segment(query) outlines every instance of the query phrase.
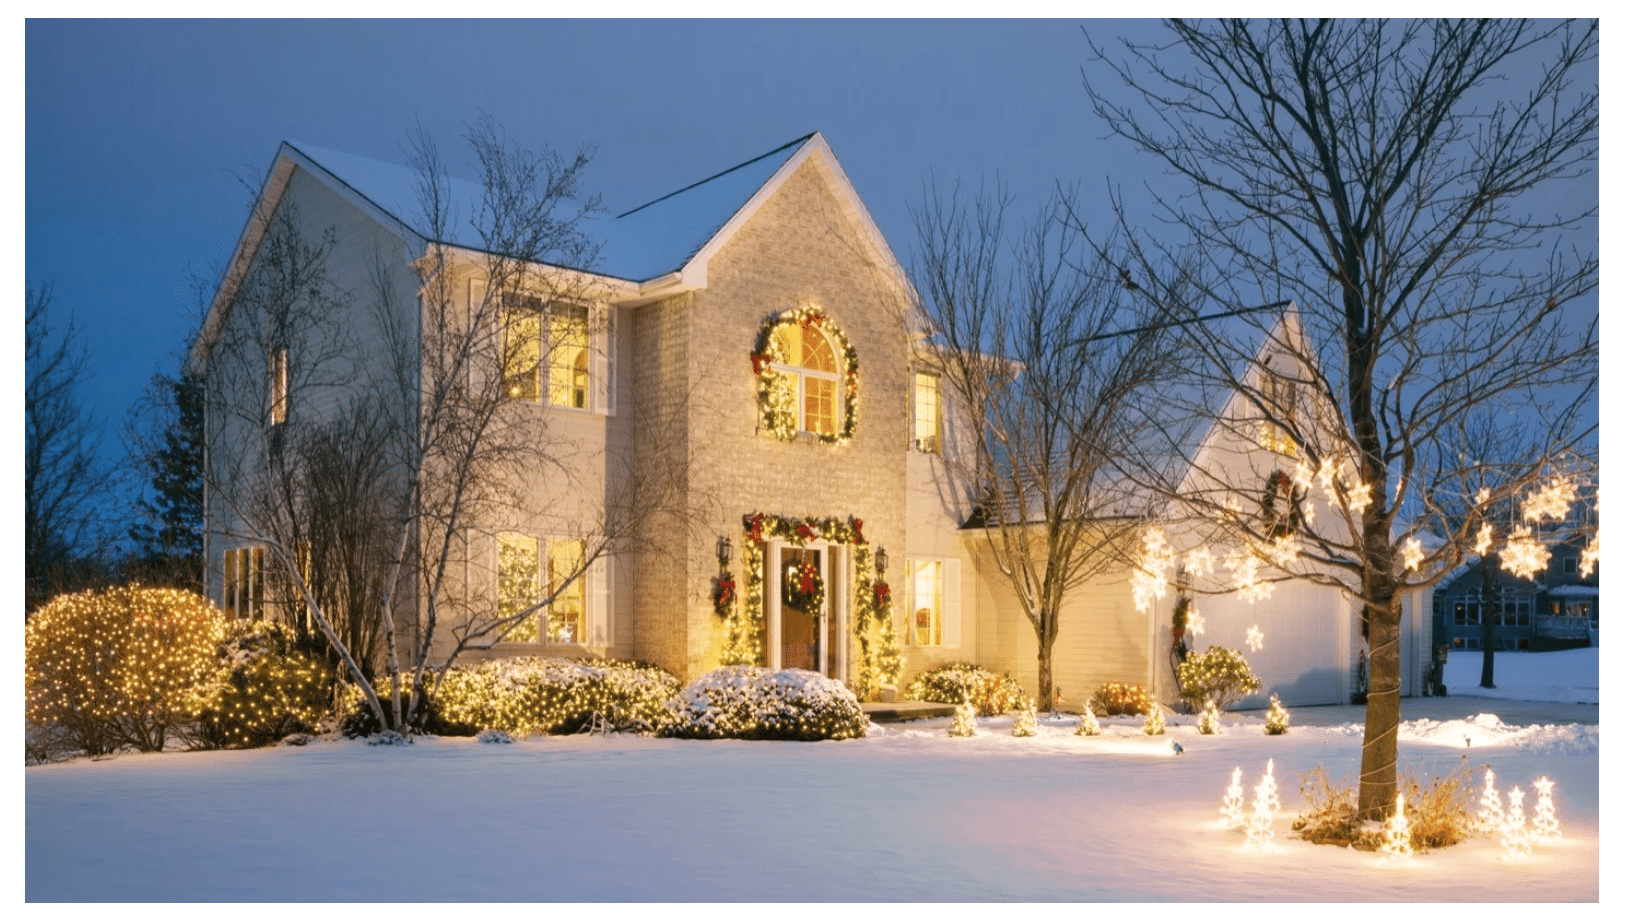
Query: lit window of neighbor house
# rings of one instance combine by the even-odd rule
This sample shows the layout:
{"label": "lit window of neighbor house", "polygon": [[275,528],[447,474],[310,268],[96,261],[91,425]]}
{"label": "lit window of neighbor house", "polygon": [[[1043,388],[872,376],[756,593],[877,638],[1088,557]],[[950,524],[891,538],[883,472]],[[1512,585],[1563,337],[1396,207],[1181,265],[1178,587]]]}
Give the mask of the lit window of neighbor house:
{"label": "lit window of neighbor house", "polygon": [[[1295,421],[1297,408],[1297,383],[1276,370],[1265,367],[1261,371],[1262,406],[1256,409],[1260,417],[1265,410],[1278,420]],[[1296,442],[1284,427],[1271,418],[1262,418],[1259,423],[1258,445],[1265,450],[1294,457],[1298,454]]]}
{"label": "lit window of neighbor house", "polygon": [[286,347],[278,347],[270,351],[268,366],[268,386],[269,404],[268,421],[270,426],[277,426],[285,422],[288,414],[289,394],[289,353]]}

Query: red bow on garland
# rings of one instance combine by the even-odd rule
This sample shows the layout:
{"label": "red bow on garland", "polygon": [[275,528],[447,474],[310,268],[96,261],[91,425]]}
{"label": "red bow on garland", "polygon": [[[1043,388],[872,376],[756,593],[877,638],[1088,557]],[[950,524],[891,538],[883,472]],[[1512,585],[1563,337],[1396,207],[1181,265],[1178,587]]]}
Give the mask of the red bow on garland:
{"label": "red bow on garland", "polygon": [[745,524],[749,534],[749,539],[755,543],[759,543],[763,541],[763,527],[764,513],[757,513],[750,516],[744,516]]}
{"label": "red bow on garland", "polygon": [[804,522],[797,523],[796,532],[802,541],[811,541],[816,539],[819,534],[813,526],[808,522]]}
{"label": "red bow on garland", "polygon": [[767,353],[751,352],[750,357],[753,370],[756,375],[763,375],[773,360],[771,355]]}

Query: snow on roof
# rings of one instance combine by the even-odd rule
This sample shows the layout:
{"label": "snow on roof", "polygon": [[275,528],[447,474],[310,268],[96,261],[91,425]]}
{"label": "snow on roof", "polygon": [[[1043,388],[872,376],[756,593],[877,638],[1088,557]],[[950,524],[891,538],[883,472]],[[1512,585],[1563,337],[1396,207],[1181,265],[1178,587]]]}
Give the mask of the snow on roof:
{"label": "snow on roof", "polygon": [[[812,135],[807,135],[727,170],[612,217],[598,215],[590,233],[603,244],[602,260],[593,269],[604,275],[632,281],[645,281],[680,270],[772,177]],[[418,175],[412,169],[290,140],[286,144],[388,215],[427,239],[434,238],[423,217]],[[441,242],[478,250],[485,250],[483,238],[475,227],[483,200],[483,188],[473,181],[449,177],[451,226]]]}
{"label": "snow on roof", "polygon": [[1564,585],[1551,588],[1546,592],[1549,596],[1557,598],[1598,598],[1599,594],[1598,587],[1578,585]]}

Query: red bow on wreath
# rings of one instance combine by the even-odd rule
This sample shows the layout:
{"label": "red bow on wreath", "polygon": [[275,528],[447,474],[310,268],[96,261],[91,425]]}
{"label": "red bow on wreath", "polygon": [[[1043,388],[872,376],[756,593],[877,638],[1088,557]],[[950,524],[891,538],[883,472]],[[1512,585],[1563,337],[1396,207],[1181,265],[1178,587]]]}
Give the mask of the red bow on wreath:
{"label": "red bow on wreath", "polygon": [[799,571],[800,594],[810,596],[814,594],[816,589],[817,571],[811,564],[803,564]]}
{"label": "red bow on wreath", "polygon": [[853,544],[863,544],[864,540],[862,532],[863,525],[863,521],[856,517],[850,517],[848,521],[853,535]]}
{"label": "red bow on wreath", "polygon": [[874,605],[876,609],[883,609],[889,604],[891,595],[891,590],[888,584],[883,580],[878,582],[873,586],[874,598]]}
{"label": "red bow on wreath", "polygon": [[735,581],[729,577],[721,577],[718,582],[718,593],[716,604],[720,606],[726,606],[735,601],[736,589]]}

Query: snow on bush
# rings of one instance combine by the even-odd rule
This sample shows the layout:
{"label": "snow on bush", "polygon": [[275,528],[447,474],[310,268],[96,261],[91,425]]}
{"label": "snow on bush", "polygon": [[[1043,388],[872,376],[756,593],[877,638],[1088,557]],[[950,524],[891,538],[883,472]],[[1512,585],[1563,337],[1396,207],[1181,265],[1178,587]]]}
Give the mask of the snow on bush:
{"label": "snow on bush", "polygon": [[1261,687],[1261,682],[1253,673],[1241,653],[1213,645],[1203,654],[1190,651],[1178,668],[1178,677],[1183,700],[1195,711],[1203,710],[1207,702],[1215,703],[1220,710],[1227,710],[1229,706]]}
{"label": "snow on bush", "polygon": [[129,745],[144,751],[159,751],[170,734],[197,717],[216,669],[217,646],[226,626],[222,614],[200,594],[182,590],[132,586],[60,596],[33,613],[25,625],[25,717],[32,726],[60,728],[69,745],[94,756]]}
{"label": "snow on bush", "polygon": [[988,717],[1021,710],[1028,705],[1028,696],[1018,683],[1009,676],[1002,676],[982,667],[966,663],[953,663],[929,670],[916,677],[908,688],[909,697],[914,700],[958,705],[968,697],[977,709],[978,716]]}
{"label": "snow on bush", "polygon": [[845,739],[865,736],[869,723],[855,697],[844,683],[807,670],[793,669],[776,670],[752,666],[729,666],[712,671],[689,684],[668,706],[673,720],[663,735],[699,739],[802,740]]}
{"label": "snow on bush", "polygon": [[485,744],[511,744],[515,741],[512,736],[505,731],[494,729],[485,729],[477,733],[475,738],[477,742]]}
{"label": "snow on bush", "polygon": [[516,657],[454,667],[446,673],[433,695],[435,719],[431,728],[459,735],[474,734],[485,728],[515,734],[569,734],[597,726],[616,730],[657,733],[670,718],[666,705],[680,689],[680,681],[663,669],[648,664],[597,659],[572,660],[540,657]]}
{"label": "snow on bush", "polygon": [[1087,706],[1094,711],[1094,717],[1098,711],[1104,716],[1133,716],[1147,714],[1153,702],[1153,696],[1140,684],[1133,684],[1110,682],[1100,685],[1089,700]]}

